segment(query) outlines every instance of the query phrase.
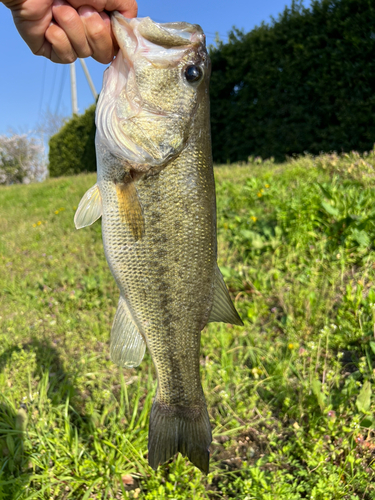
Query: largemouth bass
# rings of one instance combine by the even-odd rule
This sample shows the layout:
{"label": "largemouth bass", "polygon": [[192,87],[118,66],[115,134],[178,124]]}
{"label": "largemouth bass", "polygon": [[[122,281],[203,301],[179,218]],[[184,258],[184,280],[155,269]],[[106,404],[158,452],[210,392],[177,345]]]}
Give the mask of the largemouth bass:
{"label": "largemouth bass", "polygon": [[153,469],[180,452],[202,471],[208,472],[211,429],[200,377],[200,345],[201,331],[210,320],[242,325],[217,265],[216,222],[216,208],[210,134],[209,99],[210,63],[205,44],[205,37],[200,26],[186,23],[158,24],[149,18],[127,19],[117,12],[112,15],[112,27],[120,48],[118,55],[106,71],[96,113],[97,183],[83,196],[75,216],[76,227],[81,228],[91,224],[101,216],[104,250],[111,271],[120,290],[120,298],[111,333],[110,353],[113,361],[122,367],[134,367],[140,364],[147,345],[155,366],[158,382],[157,391],[150,415],[148,461]]}

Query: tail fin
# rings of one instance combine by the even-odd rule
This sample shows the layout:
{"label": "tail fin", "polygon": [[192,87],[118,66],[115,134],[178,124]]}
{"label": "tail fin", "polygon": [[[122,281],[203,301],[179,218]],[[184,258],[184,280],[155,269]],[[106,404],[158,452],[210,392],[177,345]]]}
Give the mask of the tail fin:
{"label": "tail fin", "polygon": [[188,457],[191,462],[203,472],[207,474],[209,469],[209,446],[212,440],[211,429],[207,409],[204,403],[198,407],[170,406],[160,402],[156,399],[153,404],[151,411],[149,429],[148,460],[151,467],[156,470],[160,463],[164,463],[178,452]]}

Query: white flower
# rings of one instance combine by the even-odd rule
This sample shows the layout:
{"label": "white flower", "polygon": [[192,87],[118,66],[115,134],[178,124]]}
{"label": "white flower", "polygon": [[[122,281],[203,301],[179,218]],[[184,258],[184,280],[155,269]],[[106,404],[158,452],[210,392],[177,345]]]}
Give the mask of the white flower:
{"label": "white flower", "polygon": [[45,180],[48,172],[44,152],[44,145],[35,138],[25,134],[21,135],[15,134],[11,136],[0,136],[0,184],[26,183]]}

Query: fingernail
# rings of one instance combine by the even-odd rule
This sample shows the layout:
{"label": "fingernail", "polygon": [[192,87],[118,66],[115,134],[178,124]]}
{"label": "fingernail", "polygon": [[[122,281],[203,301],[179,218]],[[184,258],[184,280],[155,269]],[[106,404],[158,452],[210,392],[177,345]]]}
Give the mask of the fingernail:
{"label": "fingernail", "polygon": [[58,7],[56,6],[66,5],[67,2],[63,0],[54,0],[53,2],[53,6]]}
{"label": "fingernail", "polygon": [[89,17],[93,15],[96,11],[92,8],[88,6],[84,6],[79,9],[79,13],[80,17],[88,18]]}

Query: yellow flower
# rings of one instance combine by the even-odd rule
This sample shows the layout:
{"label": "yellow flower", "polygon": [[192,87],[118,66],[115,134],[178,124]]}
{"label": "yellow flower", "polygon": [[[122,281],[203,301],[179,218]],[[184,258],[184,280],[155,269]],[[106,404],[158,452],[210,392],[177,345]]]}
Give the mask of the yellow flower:
{"label": "yellow flower", "polygon": [[261,191],[257,193],[257,196],[260,197],[262,196],[262,192]]}
{"label": "yellow flower", "polygon": [[268,188],[271,186],[269,184],[265,184],[265,187]]}
{"label": "yellow flower", "polygon": [[59,210],[57,210],[53,213],[58,214],[59,212]]}
{"label": "yellow flower", "polygon": [[37,223],[38,226],[42,224],[41,220],[40,222],[39,220]]}
{"label": "yellow flower", "polygon": [[288,349],[292,350],[293,348],[294,350],[294,344],[293,343],[289,343],[288,345]]}
{"label": "yellow flower", "polygon": [[38,225],[34,223],[33,226],[34,227],[36,227]]}
{"label": "yellow flower", "polygon": [[251,370],[253,375],[255,379],[258,379],[260,374],[262,374],[262,370],[256,367]]}
{"label": "yellow flower", "polygon": [[257,221],[257,217],[253,216],[250,217],[254,223],[255,222]]}

